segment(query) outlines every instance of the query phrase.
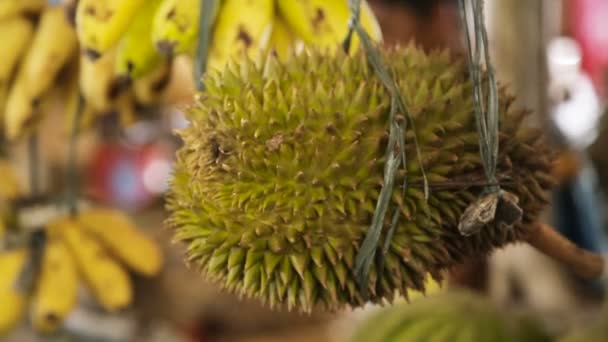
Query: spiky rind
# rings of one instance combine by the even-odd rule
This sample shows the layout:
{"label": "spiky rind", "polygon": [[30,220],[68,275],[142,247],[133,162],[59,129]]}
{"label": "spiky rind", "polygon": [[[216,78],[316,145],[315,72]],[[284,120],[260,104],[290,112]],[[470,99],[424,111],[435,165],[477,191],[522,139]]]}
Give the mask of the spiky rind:
{"label": "spiky rind", "polygon": [[[185,144],[178,153],[175,174],[168,203],[176,239],[188,243],[188,261],[200,266],[201,270],[233,291],[263,300],[273,306],[284,305],[308,312],[317,305],[333,310],[346,304],[356,306],[365,301],[356,285],[352,272],[355,256],[369,226],[383,182],[384,159],[388,128],[389,96],[362,54],[352,57],[341,55],[330,57],[315,51],[299,54],[284,65],[271,56],[262,67],[250,62],[231,64],[221,72],[212,72],[204,79],[207,89],[187,115],[192,124],[179,133]],[[471,89],[465,66],[445,53],[425,54],[412,46],[383,52],[414,119],[415,127],[409,127],[406,136],[407,171],[399,171],[397,185],[407,176],[408,185],[405,197],[397,186],[392,201],[401,211],[402,217],[385,256],[385,268],[380,274],[372,267],[368,288],[371,301],[378,302],[400,293],[407,296],[408,289],[423,290],[426,273],[440,277],[440,271],[469,257],[486,253],[494,248],[522,238],[526,232],[525,225],[533,221],[546,201],[546,190],[552,185],[549,173],[551,157],[538,132],[524,128],[521,124],[526,112],[509,110],[512,99],[502,91],[500,110],[502,116],[498,176],[504,188],[516,194],[524,211],[523,224],[510,229],[488,226],[475,236],[461,237],[457,228],[462,211],[479,195],[484,180],[473,113]],[[430,198],[425,201],[422,185],[421,163],[417,160],[413,139],[414,130],[421,150],[421,160],[431,186]]]}

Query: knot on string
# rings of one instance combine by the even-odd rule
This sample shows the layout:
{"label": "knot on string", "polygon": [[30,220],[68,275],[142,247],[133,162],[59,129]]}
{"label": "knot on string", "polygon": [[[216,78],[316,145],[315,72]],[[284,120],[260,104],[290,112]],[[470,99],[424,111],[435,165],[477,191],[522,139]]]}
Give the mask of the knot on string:
{"label": "knot on string", "polygon": [[[478,199],[469,205],[461,216],[458,228],[462,235],[469,236],[478,233],[485,226],[493,223],[502,228],[507,229],[520,221],[523,215],[523,211],[518,204],[519,199],[513,194],[502,189],[496,178],[496,169],[499,147],[499,123],[497,82],[490,60],[487,33],[484,23],[484,11],[483,0],[459,0],[459,10],[467,47],[467,52],[469,72],[473,89],[473,103],[479,140],[480,154],[486,178],[488,182]],[[469,31],[469,22],[466,2],[473,2],[470,4],[473,20],[473,39]],[[482,65],[485,61],[488,88],[486,92],[487,99],[484,98]]]}

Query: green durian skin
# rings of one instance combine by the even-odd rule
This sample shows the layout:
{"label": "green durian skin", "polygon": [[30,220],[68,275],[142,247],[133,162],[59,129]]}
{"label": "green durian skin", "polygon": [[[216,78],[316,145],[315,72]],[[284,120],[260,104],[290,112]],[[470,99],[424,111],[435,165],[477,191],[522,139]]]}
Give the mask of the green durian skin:
{"label": "green durian skin", "polygon": [[418,299],[411,303],[404,303],[381,309],[362,322],[355,330],[349,341],[354,342],[395,342],[428,341],[446,342],[457,341],[485,341],[520,342],[548,342],[554,340],[540,322],[526,314],[511,312],[498,308],[487,299],[482,297],[478,294],[463,290],[450,290],[450,291],[425,298]]}
{"label": "green durian skin", "polygon": [[[167,206],[171,214],[167,224],[173,228],[176,240],[187,243],[187,260],[229,290],[260,299],[273,307],[286,305],[288,309],[308,311],[317,306],[330,309],[392,299],[395,294],[407,295],[408,289],[424,290],[424,278],[429,273],[439,279],[441,271],[470,257],[485,255],[494,248],[526,237],[526,228],[536,217],[547,200],[546,190],[551,187],[550,167],[552,155],[543,143],[538,130],[525,128],[521,124],[527,113],[509,108],[513,99],[502,90],[500,95],[501,135],[497,172],[503,188],[517,195],[524,212],[523,223],[512,228],[488,226],[476,235],[463,238],[456,229],[462,212],[481,193],[484,180],[473,111],[471,86],[464,63],[445,52],[425,53],[411,46],[381,51],[398,84],[414,123],[408,125],[405,137],[407,169],[399,171],[386,223],[388,228],[394,210],[401,210],[401,219],[385,256],[385,269],[379,274],[373,265],[369,279],[369,298],[365,299],[356,285],[352,270],[357,251],[369,227],[383,181],[390,98],[363,54],[330,56],[318,51],[303,52],[283,64],[271,55],[261,67],[248,60],[238,65],[233,63],[221,72],[210,72],[204,79],[207,90],[198,95],[196,103],[186,114],[191,125],[179,132],[184,146],[179,150]],[[424,197],[421,164],[432,188],[427,202]],[[403,197],[400,188],[405,176],[409,185]],[[421,153],[418,159],[414,142],[414,131]]]}

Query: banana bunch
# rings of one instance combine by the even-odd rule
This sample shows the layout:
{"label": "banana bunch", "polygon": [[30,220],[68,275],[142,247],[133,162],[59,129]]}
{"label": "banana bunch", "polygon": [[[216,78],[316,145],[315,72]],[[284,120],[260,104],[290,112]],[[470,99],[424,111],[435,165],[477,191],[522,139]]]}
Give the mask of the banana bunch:
{"label": "banana bunch", "polygon": [[[81,211],[77,216],[66,216],[53,219],[43,229],[46,238],[39,262],[39,271],[34,277],[35,283],[30,292],[19,286],[21,274],[28,271],[30,256],[35,252],[32,248],[20,247],[0,252],[0,323],[0,336],[8,331],[20,320],[29,304],[30,323],[40,333],[51,333],[56,331],[75,306],[77,302],[79,287],[83,282],[102,308],[112,313],[129,306],[134,298],[131,280],[127,268],[143,276],[150,277],[157,275],[161,270],[163,259],[160,249],[154,242],[140,232],[129,217],[118,211],[101,208],[91,208]],[[37,214],[27,213],[28,217],[19,219],[23,225],[32,225],[48,217],[48,210],[42,208],[38,218],[31,219]]]}
{"label": "banana bunch", "polygon": [[45,1],[32,1],[4,0],[0,9],[0,34],[3,38],[4,47],[0,53],[0,59],[3,63],[0,67],[0,112],[4,113],[5,134],[8,139],[16,139],[31,130],[39,119],[47,99],[51,97],[51,89],[55,81],[60,75],[67,64],[75,57],[78,47],[75,33],[66,20],[63,8],[59,6],[48,6]]}
{"label": "banana bunch", "polygon": [[[194,53],[197,41],[202,0],[135,0],[131,1],[109,0],[66,0],[60,6],[50,6],[44,1],[5,0],[0,8],[0,33],[8,39],[8,48],[1,52],[4,62],[0,67],[0,113],[4,114],[5,135],[11,140],[22,137],[34,129],[49,105],[49,100],[59,97],[66,105],[66,123],[71,127],[81,94],[84,101],[82,125],[87,128],[98,118],[107,114],[118,114],[121,124],[127,125],[137,120],[145,110],[161,103],[163,93],[170,81],[173,56]],[[341,0],[321,1],[303,1],[259,0],[255,1],[223,0],[214,8],[209,62],[209,69],[222,69],[230,59],[242,56],[257,57],[272,49],[283,59],[306,44],[316,44],[335,50],[346,34],[349,15],[347,3]],[[374,40],[382,39],[379,27],[368,5],[364,2],[361,21]],[[75,82],[60,82],[61,77],[71,79],[70,73],[78,75]]]}
{"label": "banana bunch", "polygon": [[[104,1],[83,1],[65,0],[59,5],[49,5],[46,0],[1,0],[0,5],[0,35],[3,39],[4,47],[0,52],[0,126],[8,140],[16,140],[36,131],[38,123],[53,104],[59,102],[65,104],[66,118],[70,127],[81,93],[84,100],[83,126],[90,126],[96,118],[109,113],[117,113],[124,124],[131,123],[141,116],[141,112],[160,103],[164,91],[169,82],[171,73],[171,60],[157,53],[151,39],[145,44],[151,22],[160,1],[139,1],[140,7],[136,1],[114,1],[123,9],[125,4],[131,5],[130,9],[138,9],[131,15],[121,15],[114,25],[93,26],[97,32],[100,27],[120,32],[115,45],[94,61],[90,58],[92,47],[81,45],[79,40],[88,42],[74,26],[74,20],[88,15],[90,11],[100,14],[109,12],[113,7],[98,8]],[[113,45],[105,41],[98,41],[94,48]],[[85,19],[86,27],[91,27],[90,21]]]}
{"label": "banana bunch", "polygon": [[[81,95],[84,100],[83,126],[89,126],[99,116],[110,113],[118,114],[123,125],[136,121],[141,112],[162,102],[162,95],[170,81],[173,57],[181,54],[192,55],[196,47],[202,0],[78,0],[64,0],[61,5],[49,5],[45,0],[3,0],[0,4],[0,36],[4,37],[5,47],[0,53],[0,111],[6,137],[10,140],[18,139],[33,131],[50,104],[50,100],[59,98],[66,104],[67,120],[71,123]],[[342,0],[260,0],[254,1],[218,0],[212,15],[211,40],[208,62],[210,69],[222,69],[230,59],[246,56],[256,58],[269,51],[274,51],[283,59],[307,45],[316,44],[328,49],[338,49],[346,34],[349,15],[347,2]],[[377,22],[367,3],[363,2],[361,18],[363,26],[374,40],[381,41],[381,33]],[[70,73],[77,75],[77,82],[64,82],[72,77]],[[355,38],[353,44],[356,50],[357,42]]]}
{"label": "banana bunch", "polygon": [[[230,59],[244,55],[255,58],[268,51],[274,51],[283,59],[305,46],[317,45],[332,51],[339,48],[347,33],[350,13],[346,0],[262,0],[254,1],[224,0],[217,1],[216,12],[212,14],[213,24],[208,63],[210,69],[222,69]],[[155,18],[152,33],[154,44],[160,53],[169,56],[180,54],[192,54],[196,47],[201,1],[193,0],[164,0]],[[374,41],[380,41],[382,37],[379,25],[367,3],[362,1],[361,23]],[[353,51],[357,48],[358,42],[354,38]]]}
{"label": "banana bunch", "polygon": [[[115,53],[116,72],[120,75],[135,79],[149,72],[164,61],[180,54],[193,55],[196,49],[202,0],[154,0],[146,1],[92,0],[80,0],[77,5],[76,24],[79,40],[89,59],[104,58],[104,55]],[[273,50],[283,59],[306,45],[318,45],[331,50],[337,49],[347,34],[350,13],[346,0],[259,0],[253,1],[223,0],[215,2],[214,11],[211,15],[212,21],[208,63],[210,69],[222,69],[230,59],[246,55],[253,58],[260,57],[263,53]],[[361,22],[374,41],[380,41],[382,36],[379,26],[368,4],[364,0],[361,15]],[[355,38],[353,44],[355,50],[358,44]]]}

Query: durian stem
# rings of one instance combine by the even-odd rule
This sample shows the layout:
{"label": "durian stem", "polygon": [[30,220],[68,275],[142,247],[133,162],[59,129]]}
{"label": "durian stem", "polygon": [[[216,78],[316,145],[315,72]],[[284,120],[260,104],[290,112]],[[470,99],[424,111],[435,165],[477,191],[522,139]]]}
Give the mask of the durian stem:
{"label": "durian stem", "polygon": [[554,259],[568,266],[573,272],[582,277],[590,279],[598,278],[604,275],[606,265],[604,259],[599,255],[580,248],[560,234],[554,228],[542,223],[534,225],[527,239],[527,242],[541,252]]}

